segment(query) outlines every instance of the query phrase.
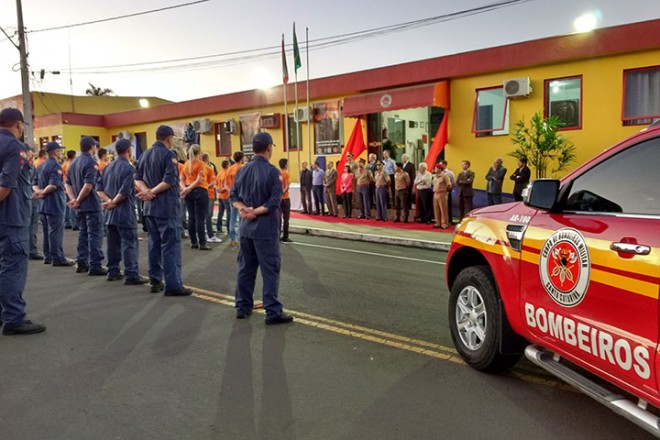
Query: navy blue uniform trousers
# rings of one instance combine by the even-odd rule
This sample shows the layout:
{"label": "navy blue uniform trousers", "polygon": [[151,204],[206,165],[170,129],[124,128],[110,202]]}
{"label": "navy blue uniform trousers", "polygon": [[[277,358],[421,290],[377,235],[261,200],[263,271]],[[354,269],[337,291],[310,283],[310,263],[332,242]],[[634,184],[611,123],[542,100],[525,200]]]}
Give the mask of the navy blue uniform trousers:
{"label": "navy blue uniform trousers", "polygon": [[13,327],[23,325],[25,318],[25,302],[22,294],[26,285],[28,266],[28,250],[29,246],[28,231],[29,225],[18,227],[0,225],[0,318],[6,327]]}
{"label": "navy blue uniform trousers", "polygon": [[256,281],[257,270],[261,269],[263,284],[263,302],[267,318],[275,318],[281,316],[283,307],[278,298],[278,294],[281,262],[279,236],[268,239],[253,239],[240,236],[240,249],[238,259],[238,271],[236,291],[236,309],[246,312],[251,312],[253,305],[253,294]]}
{"label": "navy blue uniform trousers", "polygon": [[43,231],[43,246],[44,260],[56,263],[62,263],[66,261],[63,249],[64,217],[60,215],[41,214],[41,219]]}
{"label": "navy blue uniform trousers", "polygon": [[183,287],[181,276],[181,218],[165,218],[149,216],[145,216],[148,232],[149,241],[148,246],[149,258],[149,277],[154,280],[161,281],[164,279],[166,290],[176,290]]}
{"label": "navy blue uniform trousers", "polygon": [[123,227],[115,225],[107,225],[107,241],[108,263],[108,276],[120,275],[120,263],[123,259],[124,267],[125,279],[129,281],[135,281],[139,279],[138,264],[138,242],[137,227]]}
{"label": "navy blue uniform trousers", "polygon": [[102,245],[104,230],[104,220],[102,212],[98,211],[84,212],[78,211],[77,218],[79,229],[79,233],[77,249],[77,263],[87,264],[91,270],[101,269],[104,257],[102,249]]}

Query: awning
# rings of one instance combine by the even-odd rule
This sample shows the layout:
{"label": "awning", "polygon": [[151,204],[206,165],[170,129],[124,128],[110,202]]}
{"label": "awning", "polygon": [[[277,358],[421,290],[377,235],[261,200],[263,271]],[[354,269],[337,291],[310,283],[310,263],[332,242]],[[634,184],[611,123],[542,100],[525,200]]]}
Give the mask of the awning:
{"label": "awning", "polygon": [[343,102],[343,116],[350,117],[354,117],[369,114],[402,109],[434,106],[434,94],[435,84],[421,86],[390,90],[355,96],[345,98]]}

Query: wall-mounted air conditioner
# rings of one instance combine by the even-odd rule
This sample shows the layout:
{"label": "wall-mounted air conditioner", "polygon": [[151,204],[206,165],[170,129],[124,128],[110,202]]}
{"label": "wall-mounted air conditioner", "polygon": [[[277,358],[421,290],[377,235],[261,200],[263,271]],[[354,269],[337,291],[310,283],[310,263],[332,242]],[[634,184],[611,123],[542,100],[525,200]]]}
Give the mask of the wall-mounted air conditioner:
{"label": "wall-mounted air conditioner", "polygon": [[192,122],[193,126],[194,129],[196,133],[208,133],[210,132],[212,128],[212,124],[210,120],[211,119],[204,118],[202,119],[197,119]]}
{"label": "wall-mounted air conditioner", "polygon": [[224,128],[224,131],[229,134],[232,134],[236,133],[236,125],[234,121],[235,120],[228,120],[223,123]]}
{"label": "wall-mounted air conditioner", "polygon": [[305,107],[306,108],[299,108],[294,110],[294,121],[297,122],[309,122],[310,116],[310,112],[309,108]]}
{"label": "wall-mounted air conditioner", "polygon": [[504,81],[504,96],[508,98],[515,97],[526,97],[530,94],[532,90],[529,77],[525,77],[521,78],[511,79]]}

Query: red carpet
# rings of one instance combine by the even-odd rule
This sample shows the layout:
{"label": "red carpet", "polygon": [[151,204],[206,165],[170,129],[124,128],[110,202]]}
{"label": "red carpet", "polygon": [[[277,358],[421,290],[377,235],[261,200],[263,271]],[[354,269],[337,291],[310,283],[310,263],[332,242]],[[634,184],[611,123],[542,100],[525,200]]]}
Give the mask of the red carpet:
{"label": "red carpet", "polygon": [[352,218],[346,219],[340,216],[336,217],[304,214],[292,211],[290,218],[316,221],[329,223],[333,223],[368,226],[375,227],[408,230],[416,230],[434,232],[453,233],[454,226],[451,226],[447,229],[434,229],[432,225],[417,223],[413,222],[405,223],[402,222],[396,223],[390,220],[384,222],[373,219],[368,220]]}

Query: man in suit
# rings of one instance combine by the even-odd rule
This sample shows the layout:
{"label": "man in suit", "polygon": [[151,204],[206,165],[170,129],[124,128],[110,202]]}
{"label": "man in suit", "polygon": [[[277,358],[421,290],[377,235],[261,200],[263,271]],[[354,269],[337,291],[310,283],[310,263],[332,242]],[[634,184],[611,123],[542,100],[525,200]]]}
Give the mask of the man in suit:
{"label": "man in suit", "polygon": [[473,206],[473,185],[475,174],[470,168],[471,162],[466,160],[462,162],[462,172],[457,176],[456,181],[458,188],[459,208],[461,220],[465,215],[465,214],[471,211]]}
{"label": "man in suit", "polygon": [[492,167],[488,171],[486,176],[487,184],[487,191],[488,205],[502,204],[502,187],[504,178],[506,174],[507,170],[503,165],[503,160],[498,157],[494,162]]}
{"label": "man in suit", "polygon": [[[414,182],[416,175],[416,168],[414,164],[409,160],[409,156],[405,153],[402,157],[403,171],[407,173],[409,177],[410,182]],[[410,185],[408,197],[408,209],[410,209],[412,205],[413,195],[413,185]]]}
{"label": "man in suit", "polygon": [[308,166],[307,162],[302,162],[299,180],[300,184],[301,198],[303,209],[303,214],[311,214],[313,211],[312,199],[313,179],[313,173],[306,167]]}
{"label": "man in suit", "polygon": [[513,195],[515,201],[523,201],[522,192],[524,188],[528,185],[531,177],[531,172],[527,164],[527,157],[522,157],[518,162],[518,167],[509,178],[514,181],[514,186]]}

